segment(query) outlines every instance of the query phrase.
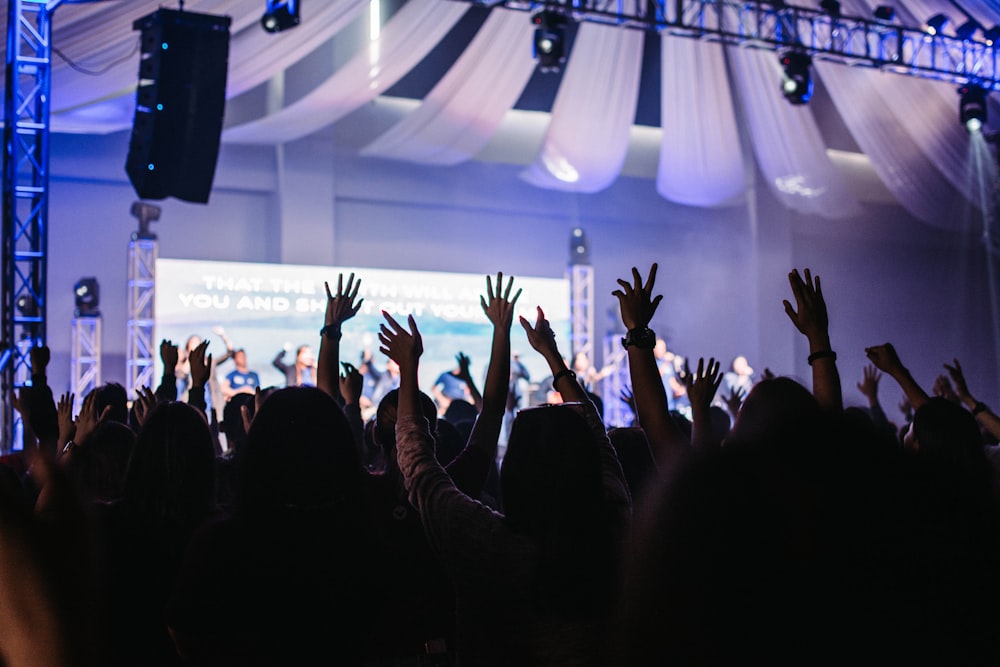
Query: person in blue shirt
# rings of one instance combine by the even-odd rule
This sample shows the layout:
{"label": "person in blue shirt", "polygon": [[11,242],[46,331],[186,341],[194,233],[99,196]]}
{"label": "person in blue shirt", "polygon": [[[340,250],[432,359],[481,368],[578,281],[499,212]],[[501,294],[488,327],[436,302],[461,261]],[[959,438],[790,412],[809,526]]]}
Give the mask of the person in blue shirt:
{"label": "person in blue shirt", "polygon": [[233,352],[233,360],[236,366],[235,370],[226,375],[222,384],[222,391],[227,401],[237,394],[242,393],[254,394],[256,389],[260,387],[260,379],[256,372],[249,370],[245,349],[240,348]]}

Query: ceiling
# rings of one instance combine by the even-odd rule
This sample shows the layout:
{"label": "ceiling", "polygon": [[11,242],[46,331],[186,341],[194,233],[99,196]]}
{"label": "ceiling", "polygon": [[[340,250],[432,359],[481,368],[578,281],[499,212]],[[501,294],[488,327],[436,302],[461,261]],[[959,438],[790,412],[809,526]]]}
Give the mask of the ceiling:
{"label": "ceiling", "polygon": [[[561,73],[541,73],[532,53],[532,27],[527,13],[445,0],[381,0],[377,37],[373,36],[370,0],[305,0],[301,25],[276,35],[261,30],[262,0],[187,0],[184,10],[232,17],[224,143],[277,144],[324,134],[344,121],[359,127],[358,114],[371,115],[351,149],[365,156],[436,166],[493,158],[523,164],[521,178],[541,188],[587,193],[601,191],[623,174],[653,178],[662,197],[689,206],[718,206],[740,200],[749,168],[756,166],[786,207],[826,218],[850,218],[869,199],[892,199],[929,225],[951,227],[956,198],[984,206],[974,170],[996,171],[983,138],[970,136],[959,123],[955,85],[818,60],[813,65],[816,94],[808,105],[792,106],[779,93],[781,69],[774,52],[591,23],[569,26],[570,53]],[[139,54],[134,21],[160,7],[156,1],[135,0],[62,4],[53,15],[54,58],[51,125],[54,132],[113,133],[131,128]],[[990,27],[1000,21],[1000,6],[993,0],[971,0],[961,7],[946,0],[907,0],[896,8],[900,22],[913,27],[940,10],[961,20],[963,13]],[[869,17],[875,3],[844,0],[844,14]],[[863,191],[858,184],[867,179],[878,184]]]}

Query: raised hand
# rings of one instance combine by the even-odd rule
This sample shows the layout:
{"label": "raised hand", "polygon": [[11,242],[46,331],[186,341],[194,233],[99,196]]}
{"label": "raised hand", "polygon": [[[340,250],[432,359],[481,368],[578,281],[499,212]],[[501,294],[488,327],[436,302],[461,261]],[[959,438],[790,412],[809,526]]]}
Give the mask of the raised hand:
{"label": "raised hand", "polygon": [[471,380],[470,366],[471,362],[470,358],[462,352],[459,352],[456,356],[456,361],[458,365],[460,377],[464,380]]}
{"label": "raised hand", "polygon": [[157,398],[153,391],[147,386],[143,386],[138,389],[135,404],[135,412],[137,423],[141,428],[157,403]]}
{"label": "raised hand", "polygon": [[84,400],[80,413],[76,420],[76,428],[75,443],[82,446],[106,420],[111,409],[110,405],[105,406],[101,413],[97,415],[97,391],[91,391]]}
{"label": "raised hand", "polygon": [[725,403],[730,414],[734,417],[738,414],[746,395],[746,390],[742,388],[732,387],[728,395],[723,397]]}
{"label": "raised hand", "polygon": [[876,403],[878,400],[878,388],[882,375],[874,365],[868,365],[864,368],[862,381],[856,384],[859,391],[868,399],[870,403]]}
{"label": "raised hand", "polygon": [[50,349],[45,345],[30,347],[29,357],[31,365],[32,374],[39,375],[44,375],[50,360]]}
{"label": "raised hand", "polygon": [[407,316],[408,330],[403,328],[391,315],[383,311],[383,316],[386,322],[380,325],[379,340],[381,344],[380,351],[395,361],[400,367],[401,372],[405,370],[413,371],[416,367],[423,350],[422,339],[413,316]]}
{"label": "raised hand", "polygon": [[358,369],[353,365],[347,362],[341,362],[343,370],[339,377],[339,385],[340,393],[346,405],[354,405],[358,403],[362,394],[363,386],[363,377]]}
{"label": "raised hand", "polygon": [[325,325],[329,327],[339,327],[342,323],[355,316],[359,310],[364,299],[355,302],[361,283],[360,279],[355,280],[353,271],[349,276],[345,287],[343,274],[338,274],[337,291],[333,295],[328,282],[324,283],[325,288],[328,299],[325,317]]}
{"label": "raised hand", "polygon": [[162,339],[160,346],[160,357],[164,367],[164,374],[173,374],[179,360],[179,352],[177,346],[167,339]]}
{"label": "raised hand", "polygon": [[622,288],[612,292],[612,295],[617,297],[619,301],[623,323],[627,329],[643,328],[648,326],[662,298],[662,294],[652,298],[652,292],[658,267],[657,263],[653,263],[650,269],[649,274],[644,285],[637,268],[632,267],[632,285],[623,279],[616,280]]}
{"label": "raised hand", "polygon": [[209,380],[211,371],[212,359],[212,355],[205,355],[210,341],[204,339],[195,349],[191,351],[189,356],[192,387],[205,387]]}
{"label": "raised hand", "polygon": [[798,330],[812,342],[827,338],[829,325],[827,309],[823,295],[819,276],[813,277],[808,267],[804,272],[804,279],[796,269],[789,273],[789,281],[796,303],[795,309],[788,300],[783,300],[784,310]]}
{"label": "raised hand", "polygon": [[894,377],[905,372],[905,368],[891,343],[885,343],[885,344],[869,347],[865,349],[866,356],[876,368]]}
{"label": "raised hand", "polygon": [[961,402],[953,387],[948,377],[944,375],[938,375],[936,378],[932,388],[934,395],[956,403]]}
{"label": "raised hand", "polygon": [[537,306],[537,312],[536,321],[534,326],[523,316],[519,317],[519,320],[526,333],[529,343],[533,348],[548,359],[550,355],[558,356],[558,347],[555,341],[555,334],[551,328],[549,321],[547,320],[541,307]]}
{"label": "raised hand", "polygon": [[245,433],[249,433],[254,417],[260,410],[265,400],[263,395],[259,386],[254,390],[254,408],[252,413],[246,404],[240,405],[240,410],[241,420],[243,424]]}
{"label": "raised hand", "polygon": [[704,358],[699,358],[697,369],[694,373],[686,372],[684,380],[693,411],[697,406],[705,410],[709,408],[721,383],[723,376],[720,372],[720,363],[713,358],[709,359],[706,366]]}
{"label": "raised hand", "polygon": [[503,287],[503,274],[498,272],[495,293],[492,284],[491,277],[487,275],[487,293],[486,297],[481,296],[481,305],[486,316],[495,327],[505,327],[509,330],[512,323],[515,304],[522,292],[520,287],[511,299],[510,295],[513,284],[513,277],[509,277],[506,288]]}
{"label": "raised hand", "polygon": [[57,414],[59,438],[58,441],[60,448],[66,445],[74,437],[76,428],[73,418],[73,407],[75,399],[75,395],[71,393],[67,392],[62,394],[57,404]]}
{"label": "raised hand", "polygon": [[971,395],[967,385],[963,370],[957,358],[955,358],[952,365],[944,364],[945,368],[948,372],[954,385],[955,392],[960,400],[967,401]]}

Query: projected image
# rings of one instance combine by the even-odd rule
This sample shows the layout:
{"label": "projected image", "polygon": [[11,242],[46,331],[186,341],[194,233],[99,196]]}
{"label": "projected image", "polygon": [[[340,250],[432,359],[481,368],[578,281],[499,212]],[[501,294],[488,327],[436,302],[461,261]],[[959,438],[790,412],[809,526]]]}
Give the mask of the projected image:
{"label": "projected image", "polygon": [[[286,386],[286,375],[271,363],[277,359],[293,365],[297,348],[306,344],[317,355],[326,304],[324,281],[328,281],[335,292],[338,275],[353,273],[362,280],[359,295],[365,299],[358,314],[344,325],[340,359],[358,365],[365,353],[371,354],[376,369],[386,368],[387,358],[379,352],[377,334],[384,310],[401,321],[412,313],[422,334],[425,351],[420,367],[420,388],[429,394],[438,375],[457,367],[456,356],[460,351],[471,359],[470,370],[481,390],[489,357],[492,327],[479,305],[486,288],[485,275],[389,270],[354,267],[337,267],[158,259],[156,267],[155,340],[167,339],[182,347],[193,334],[211,341],[208,350],[218,358],[227,350],[220,335],[212,331],[219,328],[235,347],[245,349],[249,369],[258,373],[261,386]],[[522,289],[517,312],[534,323],[536,306],[541,306],[552,325],[563,353],[569,355],[569,289],[567,280],[515,276],[515,289]],[[536,383],[550,374],[544,361],[531,349],[516,316],[512,331],[512,348]],[[217,368],[217,377],[222,379],[236,368],[232,360]],[[157,358],[157,378],[163,372]]]}

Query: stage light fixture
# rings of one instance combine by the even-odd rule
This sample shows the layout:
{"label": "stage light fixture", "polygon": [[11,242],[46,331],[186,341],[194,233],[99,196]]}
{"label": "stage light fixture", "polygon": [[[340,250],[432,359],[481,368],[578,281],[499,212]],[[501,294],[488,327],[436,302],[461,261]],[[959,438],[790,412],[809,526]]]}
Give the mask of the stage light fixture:
{"label": "stage light fixture", "polygon": [[987,119],[987,105],[986,101],[987,91],[982,87],[972,83],[961,86],[958,90],[960,97],[960,121],[970,133],[974,134],[981,131]]}
{"label": "stage light fixture", "polygon": [[873,14],[874,18],[881,21],[892,22],[895,17],[895,8],[889,5],[879,5],[874,9]]}
{"label": "stage light fixture", "polygon": [[566,43],[566,36],[565,32],[566,20],[565,16],[555,11],[543,10],[532,15],[532,22],[535,26],[534,37],[534,56],[538,60],[540,72],[558,72],[566,59],[565,49]]}
{"label": "stage light fixture", "polygon": [[949,23],[950,19],[945,15],[940,13],[931,17],[924,25],[924,31],[931,35],[937,35],[941,34],[944,27]]}
{"label": "stage light fixture", "polygon": [[96,317],[100,316],[99,307],[99,285],[96,277],[83,277],[74,286],[75,312],[75,317]]}
{"label": "stage light fixture", "polygon": [[983,34],[983,38],[987,45],[992,46],[997,42],[1000,41],[1000,26],[995,26],[987,30],[985,30]]}
{"label": "stage light fixture", "polygon": [[840,0],[821,0],[819,5],[831,18],[840,18],[842,13]]}
{"label": "stage light fixture", "polygon": [[270,33],[277,33],[297,26],[300,22],[300,0],[267,0],[265,12],[261,19],[261,24],[264,30]]}
{"label": "stage light fixture", "polygon": [[956,28],[955,33],[956,37],[964,41],[968,41],[974,38],[976,32],[981,31],[982,27],[979,23],[974,20],[970,19]]}
{"label": "stage light fixture", "polygon": [[811,63],[811,57],[807,54],[797,51],[788,51],[781,55],[781,64],[784,70],[781,84],[783,96],[793,105],[802,105],[808,103],[813,93],[813,84],[810,71]]}
{"label": "stage light fixture", "polygon": [[16,308],[24,318],[34,318],[38,317],[39,313],[38,305],[36,299],[29,293],[23,293],[18,296],[15,302]]}
{"label": "stage light fixture", "polygon": [[571,231],[570,246],[570,265],[585,265],[590,263],[589,245],[584,231],[581,227],[576,227]]}

